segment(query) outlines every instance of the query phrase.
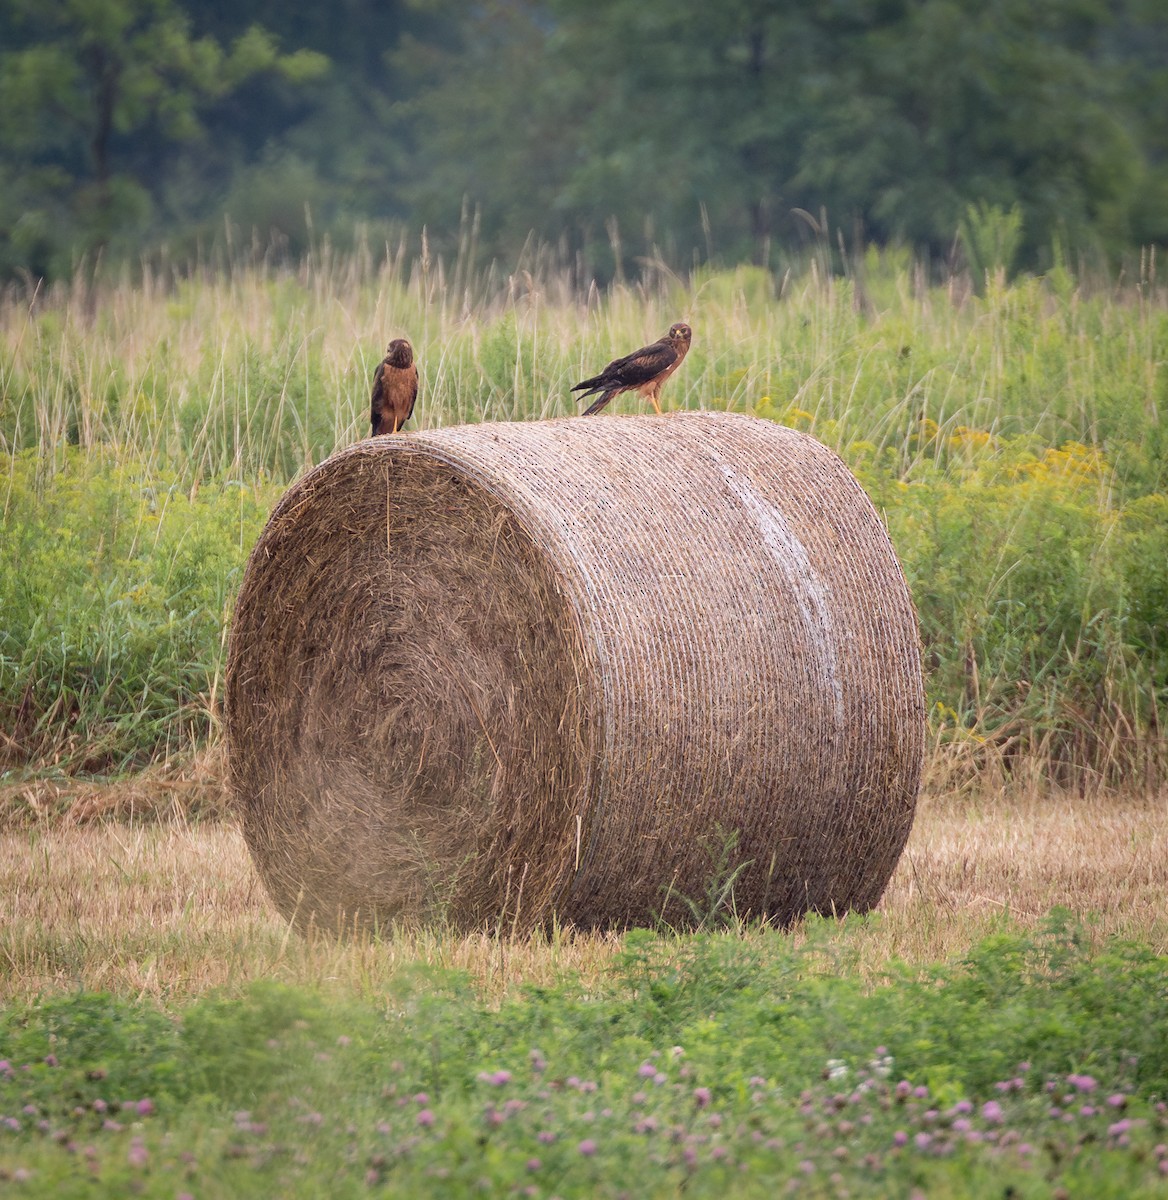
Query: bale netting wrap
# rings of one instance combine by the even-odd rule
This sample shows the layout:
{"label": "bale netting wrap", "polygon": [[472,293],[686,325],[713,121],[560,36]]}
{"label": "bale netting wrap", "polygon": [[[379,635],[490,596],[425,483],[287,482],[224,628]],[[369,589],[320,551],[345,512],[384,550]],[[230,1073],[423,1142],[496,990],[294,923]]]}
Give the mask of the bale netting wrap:
{"label": "bale netting wrap", "polygon": [[787,922],[807,911],[868,910],[881,896],[912,826],[923,752],[924,706],[916,618],[899,563],[873,506],[839,457],[811,438],[773,423],[733,414],[690,413],[465,426],[365,441],[337,454],[294,484],[275,509],[249,561],[233,620],[227,675],[227,737],[231,777],[252,857],[276,906],[300,925],[332,926],[437,917],[463,928],[489,923],[522,930],[552,918],[584,927],[691,921],[719,879],[732,880],[735,911]]}

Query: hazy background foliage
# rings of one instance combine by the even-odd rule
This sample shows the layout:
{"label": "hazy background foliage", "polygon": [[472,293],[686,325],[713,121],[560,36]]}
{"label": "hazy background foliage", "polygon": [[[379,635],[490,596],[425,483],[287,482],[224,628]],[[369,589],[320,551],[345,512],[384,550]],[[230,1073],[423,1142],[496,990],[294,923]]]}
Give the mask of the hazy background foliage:
{"label": "hazy background foliage", "polygon": [[162,253],[183,264],[205,261],[236,239],[274,254],[304,252],[314,230],[349,245],[358,226],[453,236],[464,210],[472,214],[478,257],[513,261],[530,235],[554,245],[583,285],[633,271],[638,257],[662,257],[676,268],[700,260],[780,262],[790,250],[828,230],[853,245],[902,241],[936,261],[951,260],[969,211],[1016,213],[1017,227],[996,261],[973,266],[1050,267],[1057,251],[1118,262],[1133,247],[1168,240],[1168,23],[1161,0],[786,0],[732,0],[714,8],[698,0],[352,0],[326,5],[263,0],[12,0],[0,8],[0,272],[68,277],[76,263]]}

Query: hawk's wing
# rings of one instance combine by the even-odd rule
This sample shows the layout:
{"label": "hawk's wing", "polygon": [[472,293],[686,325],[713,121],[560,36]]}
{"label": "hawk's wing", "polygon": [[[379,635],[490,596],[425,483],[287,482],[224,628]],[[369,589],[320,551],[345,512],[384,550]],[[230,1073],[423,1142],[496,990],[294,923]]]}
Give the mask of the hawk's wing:
{"label": "hawk's wing", "polygon": [[668,339],[661,339],[609,364],[599,375],[578,384],[570,390],[592,392],[613,389],[630,390],[650,383],[676,363],[678,359],[678,352]]}
{"label": "hawk's wing", "polygon": [[384,391],[384,382],[385,374],[388,368],[387,363],[383,361],[379,365],[375,372],[371,396],[371,411],[370,416],[373,434],[376,435],[379,431],[379,427],[382,408],[382,399]]}

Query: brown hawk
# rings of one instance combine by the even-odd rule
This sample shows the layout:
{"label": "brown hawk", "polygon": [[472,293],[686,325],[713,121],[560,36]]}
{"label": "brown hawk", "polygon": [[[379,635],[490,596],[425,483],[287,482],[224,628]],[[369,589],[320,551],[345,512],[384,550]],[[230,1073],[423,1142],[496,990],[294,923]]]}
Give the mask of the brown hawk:
{"label": "brown hawk", "polygon": [[627,356],[611,361],[601,373],[574,386],[570,391],[584,393],[582,399],[598,392],[603,393],[582,415],[592,415],[599,412],[615,397],[626,391],[635,390],[651,402],[655,411],[660,414],[659,396],[663,384],[682,362],[691,344],[692,334],[691,327],[683,322],[672,325],[667,335]]}
{"label": "brown hawk", "polygon": [[396,433],[412,415],[418,391],[418,374],[411,344],[406,338],[397,338],[389,343],[385,357],[375,371],[371,400],[372,435]]}

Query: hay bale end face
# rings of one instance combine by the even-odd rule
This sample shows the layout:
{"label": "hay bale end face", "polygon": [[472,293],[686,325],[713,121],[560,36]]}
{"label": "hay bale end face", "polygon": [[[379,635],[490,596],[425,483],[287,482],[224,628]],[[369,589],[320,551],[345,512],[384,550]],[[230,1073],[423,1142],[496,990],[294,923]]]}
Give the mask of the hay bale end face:
{"label": "hay bale end face", "polygon": [[732,414],[685,413],[469,426],[360,442],[312,470],[284,495],[251,555],[233,619],[227,674],[227,741],[232,784],[253,858],[276,906],[303,927],[440,917],[462,928],[499,921],[522,930],[552,917],[584,927],[692,919],[719,880],[732,874],[735,911],[786,922],[807,911],[868,910],[880,897],[911,829],[923,753],[924,707],[916,618],[900,567],[872,504],[839,458],[813,439],[772,423]]}

